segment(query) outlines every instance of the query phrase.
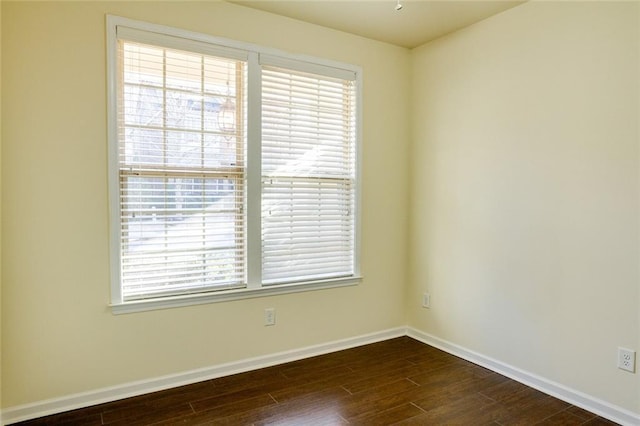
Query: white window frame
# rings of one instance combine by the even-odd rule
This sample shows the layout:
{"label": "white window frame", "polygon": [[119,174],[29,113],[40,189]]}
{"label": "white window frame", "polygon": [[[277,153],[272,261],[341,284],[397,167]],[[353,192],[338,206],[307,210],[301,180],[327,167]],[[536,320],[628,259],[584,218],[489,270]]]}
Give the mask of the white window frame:
{"label": "white window frame", "polygon": [[[126,313],[273,295],[355,285],[361,282],[360,255],[361,226],[360,211],[362,92],[362,70],[358,66],[300,55],[294,55],[274,49],[159,25],[108,15],[106,19],[107,33],[107,82],[109,186],[110,230],[111,309],[114,314]],[[127,301],[123,300],[121,289],[120,240],[120,209],[117,104],[118,28],[148,39],[149,44],[153,44],[155,33],[163,37],[174,37],[192,44],[196,50],[204,52],[237,51],[245,52],[248,59],[247,90],[249,94],[247,104],[247,140],[246,167],[247,183],[245,190],[247,194],[246,238],[247,250],[248,267],[246,288]],[[264,286],[261,281],[261,262],[254,259],[261,259],[261,164],[261,61],[274,65],[321,74],[332,73],[337,77],[352,74],[356,85],[356,132],[354,239],[354,272],[350,277]]]}

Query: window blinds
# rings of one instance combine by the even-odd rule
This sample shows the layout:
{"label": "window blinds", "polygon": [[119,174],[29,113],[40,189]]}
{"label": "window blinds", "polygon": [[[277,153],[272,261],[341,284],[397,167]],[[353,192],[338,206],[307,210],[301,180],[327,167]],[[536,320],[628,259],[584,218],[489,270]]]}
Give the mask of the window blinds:
{"label": "window blinds", "polygon": [[122,297],[123,301],[245,286],[245,236],[244,188],[245,176],[245,61],[118,39],[119,71],[118,92],[118,144],[120,211],[120,261]]}
{"label": "window blinds", "polygon": [[355,270],[355,199],[356,195],[355,98],[355,80],[267,65],[263,65],[262,71],[262,280],[265,285],[354,276]]}
{"label": "window blinds", "polygon": [[108,34],[110,203],[112,223],[112,304],[119,309],[146,309],[150,306],[177,306],[208,301],[350,284],[359,281],[358,254],[357,107],[360,73],[358,67],[303,57],[190,32],[112,17]]}

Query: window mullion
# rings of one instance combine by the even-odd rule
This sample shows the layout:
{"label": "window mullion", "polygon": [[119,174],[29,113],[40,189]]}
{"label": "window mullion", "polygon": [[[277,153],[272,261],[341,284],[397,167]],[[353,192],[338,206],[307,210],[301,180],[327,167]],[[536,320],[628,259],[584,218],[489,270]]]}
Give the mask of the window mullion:
{"label": "window mullion", "polygon": [[252,289],[261,288],[262,279],[262,256],[261,203],[261,180],[262,176],[261,157],[262,109],[261,92],[261,70],[258,53],[251,53],[248,58],[247,83],[247,130],[246,201],[247,210],[246,217],[246,234],[247,247],[246,251],[247,263],[247,288]]}

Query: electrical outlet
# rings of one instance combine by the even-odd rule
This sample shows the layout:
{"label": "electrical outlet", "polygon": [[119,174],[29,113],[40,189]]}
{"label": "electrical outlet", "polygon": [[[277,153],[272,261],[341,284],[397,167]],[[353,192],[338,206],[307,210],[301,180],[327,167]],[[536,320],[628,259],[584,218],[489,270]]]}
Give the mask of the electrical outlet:
{"label": "electrical outlet", "polygon": [[430,308],[430,293],[426,292],[423,294],[422,305],[425,308]]}
{"label": "electrical outlet", "polygon": [[264,325],[267,326],[271,326],[275,325],[276,321],[276,317],[275,308],[266,308],[264,312]]}
{"label": "electrical outlet", "polygon": [[632,350],[620,347],[618,349],[618,368],[624,370],[634,373],[635,371],[635,357],[636,353]]}

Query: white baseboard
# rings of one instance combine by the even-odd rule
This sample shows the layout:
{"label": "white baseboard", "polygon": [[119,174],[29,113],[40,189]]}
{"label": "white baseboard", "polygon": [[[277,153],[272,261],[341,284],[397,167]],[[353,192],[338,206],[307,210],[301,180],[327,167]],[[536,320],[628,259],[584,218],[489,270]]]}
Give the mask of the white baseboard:
{"label": "white baseboard", "polygon": [[552,381],[501,362],[424,332],[410,327],[406,329],[408,336],[449,353],[498,373],[557,398],[625,426],[635,426],[640,425],[640,414],[635,413]]}
{"label": "white baseboard", "polygon": [[9,408],[0,412],[0,424],[4,425],[130,397],[257,369],[351,348],[406,335],[427,344],[491,370],[620,424],[627,426],[640,426],[640,414],[635,413],[512,366],[413,328],[401,327],[317,345],[238,361],[161,377],[96,390]]}
{"label": "white baseboard", "polygon": [[351,348],[406,335],[406,327],[401,327],[383,331],[288,351],[243,360],[156,378],[128,383],[96,390],[4,409],[0,415],[0,423],[4,425],[103,403],[207,380],[267,367],[315,356]]}

